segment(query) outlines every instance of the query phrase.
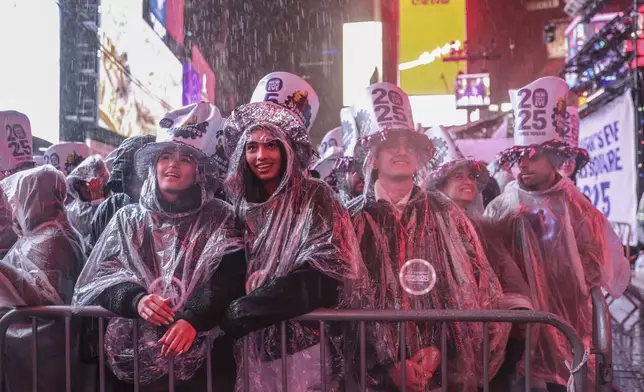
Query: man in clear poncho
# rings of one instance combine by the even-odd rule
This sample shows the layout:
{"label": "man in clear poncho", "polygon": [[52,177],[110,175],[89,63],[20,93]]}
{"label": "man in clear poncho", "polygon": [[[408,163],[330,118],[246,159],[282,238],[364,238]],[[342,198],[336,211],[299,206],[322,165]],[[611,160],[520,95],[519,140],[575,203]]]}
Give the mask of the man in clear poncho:
{"label": "man in clear poncho", "polygon": [[[330,187],[322,181],[308,176],[307,169],[314,153],[305,126],[297,117],[283,107],[270,103],[253,103],[237,108],[228,119],[224,129],[230,165],[226,190],[234,205],[235,211],[243,224],[247,250],[246,295],[232,302],[220,326],[227,335],[239,338],[249,335],[249,379],[251,391],[281,391],[281,346],[280,329],[273,324],[286,321],[288,390],[295,391],[315,390],[320,387],[320,344],[327,345],[326,367],[329,390],[334,390],[341,375],[343,355],[336,338],[320,343],[318,323],[306,323],[287,320],[322,307],[350,307],[359,298],[364,276],[358,246],[353,232],[347,229],[351,224],[348,214]],[[245,379],[239,379],[237,388],[243,388]]]}
{"label": "man in clear poncho", "polygon": [[[522,129],[520,123],[515,126],[515,146],[501,153],[499,163],[510,166],[518,162],[520,173],[518,179],[507,186],[504,193],[487,207],[485,214],[503,235],[509,250],[513,250],[513,258],[518,264],[529,286],[534,309],[556,314],[572,325],[589,346],[592,332],[592,312],[590,289],[601,285],[614,297],[619,297],[630,280],[630,269],[624,257],[621,243],[607,220],[582,194],[569,179],[563,178],[556,172],[563,161],[577,155],[576,149],[561,141],[566,94],[569,88],[563,80],[556,78],[542,78],[525,87],[519,92],[523,97],[533,95],[546,99],[535,100],[554,121],[544,128],[543,134]],[[565,391],[571,373],[565,361],[571,362],[571,352],[567,339],[555,328],[548,326],[534,327],[533,345],[527,353],[531,352],[533,385],[544,387],[551,391]],[[594,367],[590,361],[588,391],[594,384]],[[512,99],[515,113],[522,109],[517,99]],[[520,363],[520,372],[525,372]]]}
{"label": "man in clear poncho", "polygon": [[[139,379],[145,391],[165,391],[168,384],[168,363],[173,358],[178,391],[206,390],[206,350],[212,350],[212,370],[215,390],[228,391],[234,389],[235,371],[231,340],[226,337],[215,339],[212,349],[207,343],[207,336],[217,337],[215,327],[223,316],[227,304],[234,298],[243,294],[243,283],[236,287],[230,283],[243,279],[244,256],[232,209],[229,204],[215,199],[206,187],[204,173],[213,171],[208,158],[215,132],[206,131],[207,119],[219,116],[219,109],[204,102],[186,107],[173,112],[177,121],[158,133],[167,140],[149,144],[135,154],[135,167],[140,178],[145,179],[139,202],[119,209],[96,244],[76,287],[73,303],[78,306],[98,304],[120,316],[110,321],[105,338],[105,347],[109,366],[119,380],[132,384],[134,376],[132,331],[134,318],[141,318],[138,323]],[[118,390],[128,390],[132,385],[121,384]],[[233,276],[240,271],[241,278]]]}
{"label": "man in clear poncho", "polygon": [[[496,308],[496,302],[501,294],[501,287],[488,262],[473,227],[457,206],[440,193],[424,191],[414,184],[414,176],[427,172],[434,149],[426,135],[415,131],[408,98],[402,90],[388,83],[378,83],[368,88],[364,99],[356,106],[356,120],[361,138],[356,155],[364,162],[365,194],[352,203],[353,222],[369,274],[376,287],[375,309],[481,309]],[[375,391],[395,391],[400,390],[402,365],[407,369],[407,390],[425,392],[441,387],[441,372],[448,371],[449,391],[475,391],[482,378],[482,341],[483,329],[481,324],[449,323],[447,329],[448,369],[440,369],[440,323],[404,323],[406,330],[407,363],[400,364],[399,324],[378,324],[374,344],[379,364],[371,369]],[[383,121],[382,112],[395,113],[397,119]],[[386,377],[377,377],[378,372],[384,372]]]}
{"label": "man in clear poncho", "polygon": [[73,201],[67,205],[66,209],[70,223],[81,235],[84,240],[88,252],[91,251],[91,221],[100,203],[104,201],[106,195],[105,184],[109,178],[109,174],[102,158],[98,155],[94,155],[87,158],[79,165],[67,176],[68,190],[69,194],[73,197]]}
{"label": "man in clear poncho", "polygon": [[[64,203],[67,192],[66,182],[62,174],[49,164],[36,168],[19,172],[2,181],[1,186],[14,206],[14,223],[20,237],[0,263],[0,277],[2,288],[2,299],[9,302],[1,303],[0,307],[19,305],[36,306],[70,304],[76,279],[84,262],[83,241],[69,223],[66,215]],[[39,356],[39,390],[60,391],[65,389],[64,354],[64,320],[39,322],[38,334]],[[8,331],[5,353],[8,357],[5,373],[11,391],[29,390],[32,382],[23,375],[31,373],[32,357],[24,348],[33,340],[31,322],[26,320],[22,323],[14,324]]]}
{"label": "man in clear poncho", "polygon": [[144,135],[142,136],[134,136],[123,141],[119,147],[110,154],[111,165],[110,174],[107,184],[108,188],[113,194],[98,206],[91,222],[91,234],[90,243],[92,247],[95,244],[109,222],[119,209],[129,204],[138,203],[141,190],[143,184],[136,174],[134,159],[136,152],[144,146],[155,141],[155,137],[150,135]]}

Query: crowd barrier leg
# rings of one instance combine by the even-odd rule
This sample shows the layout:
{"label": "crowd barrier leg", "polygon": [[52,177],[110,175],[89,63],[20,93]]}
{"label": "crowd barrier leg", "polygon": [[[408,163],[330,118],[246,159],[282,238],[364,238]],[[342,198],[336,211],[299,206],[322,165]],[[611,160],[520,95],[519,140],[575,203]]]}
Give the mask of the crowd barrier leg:
{"label": "crowd barrier leg", "polygon": [[133,349],[134,363],[134,392],[139,392],[139,384],[140,380],[139,373],[139,361],[138,338],[138,321],[134,319],[133,323],[132,338],[134,350]]}
{"label": "crowd barrier leg", "polygon": [[286,326],[286,322],[281,322],[280,326],[281,336],[281,366],[282,388],[282,392],[288,392],[287,356],[287,341]]}
{"label": "crowd barrier leg", "polygon": [[593,333],[592,340],[593,348],[592,352],[596,357],[596,372],[595,379],[598,392],[611,392],[613,380],[612,355],[612,335],[609,309],[602,291],[599,287],[594,287],[591,291],[592,306],[593,312],[593,322],[592,329]]}
{"label": "crowd barrier leg", "polygon": [[32,362],[33,366],[32,371],[32,390],[37,390],[38,382],[38,348],[37,350],[38,345],[37,326],[38,326],[36,317],[31,317],[32,325],[32,334],[33,338],[32,343]]}
{"label": "crowd barrier leg", "polygon": [[102,316],[99,319],[99,331],[98,335],[99,343],[99,356],[98,360],[99,364],[99,392],[105,392],[105,385],[106,379],[105,374],[104,339],[104,334],[102,333],[105,329],[105,323],[104,325],[105,320]]}
{"label": "crowd barrier leg", "polygon": [[360,351],[360,384],[361,392],[366,391],[366,375],[367,371],[366,360],[366,329],[365,321],[360,321],[359,329]]}
{"label": "crowd barrier leg", "polygon": [[489,374],[489,355],[490,351],[489,342],[489,326],[488,322],[484,322],[483,336],[484,340],[483,349],[483,386],[484,392],[489,392],[489,381],[490,383]]}
{"label": "crowd barrier leg", "polygon": [[532,341],[532,327],[531,323],[526,325],[525,348],[525,371],[526,375],[525,380],[525,391],[531,391],[531,364],[532,360],[531,355],[532,349],[531,351]]}

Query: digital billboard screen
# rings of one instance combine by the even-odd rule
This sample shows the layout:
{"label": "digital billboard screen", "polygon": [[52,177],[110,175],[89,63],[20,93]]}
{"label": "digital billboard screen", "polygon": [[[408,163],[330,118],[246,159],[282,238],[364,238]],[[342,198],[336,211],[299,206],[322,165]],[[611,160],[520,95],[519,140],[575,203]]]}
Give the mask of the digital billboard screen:
{"label": "digital billboard screen", "polygon": [[491,104],[490,77],[489,73],[481,73],[479,74],[462,74],[457,76],[455,90],[456,102],[457,108],[468,108],[487,107]]}
{"label": "digital billboard screen", "polygon": [[184,28],[185,0],[143,0],[143,17],[158,35],[166,42],[169,37],[180,46],[184,44]]}
{"label": "digital billboard screen", "polygon": [[455,79],[459,70],[456,64],[452,62],[444,62],[443,58],[450,55],[452,50],[458,50],[466,41],[466,0],[400,0],[400,6],[399,33],[400,37],[399,46],[400,50],[399,57],[400,86],[408,95],[439,95],[452,93],[449,83]]}
{"label": "digital billboard screen", "polygon": [[[26,114],[30,120],[33,136],[55,143],[59,141],[60,91],[60,10],[57,3],[49,0],[36,0],[32,1],[0,1],[0,36],[3,58],[0,75],[0,110],[15,110]],[[33,11],[36,7],[38,12]]]}
{"label": "digital billboard screen", "polygon": [[99,94],[99,125],[124,137],[142,134],[155,134],[158,122],[168,110],[182,106],[182,65],[153,30],[140,16],[140,8],[136,8],[137,1],[123,0],[107,0],[103,2],[102,24],[100,34],[101,48]]}
{"label": "digital billboard screen", "polygon": [[165,25],[168,33],[179,45],[183,45],[185,32],[184,27],[184,15],[185,7],[184,0],[167,0],[166,7],[166,23]]}

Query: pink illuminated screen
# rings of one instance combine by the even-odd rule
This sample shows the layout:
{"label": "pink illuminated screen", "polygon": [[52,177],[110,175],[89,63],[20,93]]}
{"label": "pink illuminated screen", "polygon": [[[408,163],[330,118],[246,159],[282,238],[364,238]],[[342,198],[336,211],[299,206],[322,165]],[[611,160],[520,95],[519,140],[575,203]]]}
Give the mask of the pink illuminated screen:
{"label": "pink illuminated screen", "polygon": [[167,0],[166,5],[166,30],[179,45],[183,45],[184,41],[184,0]]}

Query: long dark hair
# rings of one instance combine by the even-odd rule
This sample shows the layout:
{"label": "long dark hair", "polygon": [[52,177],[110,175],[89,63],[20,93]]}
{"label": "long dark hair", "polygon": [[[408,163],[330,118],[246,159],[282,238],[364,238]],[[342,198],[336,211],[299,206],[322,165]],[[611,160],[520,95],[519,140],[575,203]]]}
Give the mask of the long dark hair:
{"label": "long dark hair", "polygon": [[[248,202],[255,203],[265,202],[270,196],[265,190],[263,183],[251,170],[246,160],[245,148],[244,153],[241,157],[240,167],[243,183],[243,193],[239,197],[240,199],[245,198]],[[285,174],[288,163],[287,153],[286,149],[280,140],[276,140],[280,150],[280,184]]]}

